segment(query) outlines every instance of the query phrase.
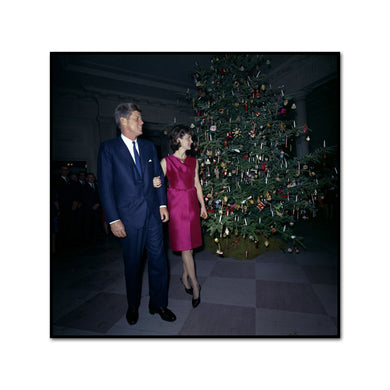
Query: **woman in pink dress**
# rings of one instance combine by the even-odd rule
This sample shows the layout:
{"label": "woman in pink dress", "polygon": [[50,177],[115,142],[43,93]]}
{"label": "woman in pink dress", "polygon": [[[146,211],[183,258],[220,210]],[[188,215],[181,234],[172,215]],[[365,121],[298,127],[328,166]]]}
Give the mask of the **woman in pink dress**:
{"label": "woman in pink dress", "polygon": [[[200,217],[207,219],[207,214],[198,172],[198,161],[193,157],[187,156],[186,152],[191,149],[192,139],[192,130],[186,126],[175,126],[170,133],[170,146],[175,153],[161,160],[161,164],[164,174],[168,180],[167,199],[170,218],[169,223],[169,235],[170,249],[174,251],[181,251],[183,263],[183,272],[181,280],[187,293],[193,296],[192,301],[192,305],[195,309],[200,303],[200,286],[197,281],[195,270],[193,255],[193,249],[202,245],[202,238],[200,221]],[[161,183],[159,178],[154,178],[153,182],[155,187],[159,187]]]}

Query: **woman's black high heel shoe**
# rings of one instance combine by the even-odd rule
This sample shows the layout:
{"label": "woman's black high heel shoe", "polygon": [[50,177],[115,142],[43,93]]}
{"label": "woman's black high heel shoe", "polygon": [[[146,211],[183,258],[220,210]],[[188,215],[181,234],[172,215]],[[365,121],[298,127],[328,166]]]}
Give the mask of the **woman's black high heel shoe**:
{"label": "woman's black high heel shoe", "polygon": [[193,290],[192,286],[191,288],[186,288],[183,282],[182,278],[180,278],[180,280],[182,284],[183,285],[185,290],[187,294],[192,295],[193,295]]}
{"label": "woman's black high heel shoe", "polygon": [[195,308],[199,305],[201,300],[200,297],[201,286],[199,284],[199,294],[198,298],[194,299],[193,297],[192,301],[192,305],[194,309]]}

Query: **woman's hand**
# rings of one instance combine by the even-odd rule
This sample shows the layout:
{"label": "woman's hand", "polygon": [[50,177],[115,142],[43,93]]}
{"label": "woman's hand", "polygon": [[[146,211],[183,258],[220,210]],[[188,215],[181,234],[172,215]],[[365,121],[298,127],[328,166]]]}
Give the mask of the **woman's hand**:
{"label": "woman's hand", "polygon": [[160,188],[162,184],[161,185],[161,180],[160,176],[156,176],[158,177],[154,177],[153,180],[153,186],[156,188]]}
{"label": "woman's hand", "polygon": [[201,208],[201,214],[200,214],[203,219],[207,219],[208,215],[205,207],[203,205]]}

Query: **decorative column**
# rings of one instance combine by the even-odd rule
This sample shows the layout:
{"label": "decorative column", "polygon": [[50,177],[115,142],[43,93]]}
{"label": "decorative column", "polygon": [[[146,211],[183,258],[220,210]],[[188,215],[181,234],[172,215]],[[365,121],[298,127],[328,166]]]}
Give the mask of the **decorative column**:
{"label": "decorative column", "polygon": [[[294,93],[294,97],[296,106],[296,124],[298,127],[302,127],[306,124],[307,125],[306,101],[307,92],[306,90],[302,90],[295,94]],[[296,144],[296,153],[298,158],[308,153],[309,153],[309,144],[306,138],[309,134],[306,134],[298,137]]]}

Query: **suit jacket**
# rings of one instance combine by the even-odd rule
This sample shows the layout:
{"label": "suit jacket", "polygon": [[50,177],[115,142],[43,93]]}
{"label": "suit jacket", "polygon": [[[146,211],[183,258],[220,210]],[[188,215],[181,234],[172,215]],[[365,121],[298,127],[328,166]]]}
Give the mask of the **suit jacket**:
{"label": "suit jacket", "polygon": [[69,179],[67,183],[63,178],[59,176],[55,181],[55,188],[58,195],[58,199],[59,203],[61,209],[70,209],[74,201],[80,201],[80,193],[79,186],[73,181]]}
{"label": "suit jacket", "polygon": [[[117,138],[103,142],[99,150],[98,159],[98,171],[99,193],[105,216],[107,222],[111,222],[119,219],[123,222],[125,226],[139,228],[143,227],[148,212],[154,213],[159,222],[161,219],[159,209],[160,205],[166,205],[166,194],[162,169],[153,143],[144,139],[138,139],[138,144],[141,163],[142,175],[141,179],[132,157],[126,145],[123,141],[121,137]],[[160,176],[162,185],[159,189],[153,188],[153,177]]]}
{"label": "suit jacket", "polygon": [[95,188],[96,189],[92,189],[92,187],[88,184],[84,185],[81,190],[81,199],[83,204],[87,210],[90,210],[96,203],[100,203],[97,184],[95,183],[94,182]]}

